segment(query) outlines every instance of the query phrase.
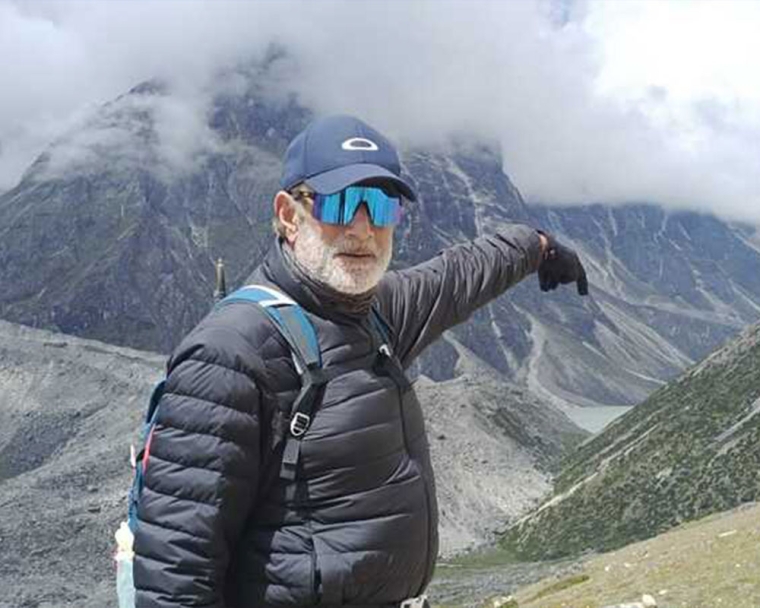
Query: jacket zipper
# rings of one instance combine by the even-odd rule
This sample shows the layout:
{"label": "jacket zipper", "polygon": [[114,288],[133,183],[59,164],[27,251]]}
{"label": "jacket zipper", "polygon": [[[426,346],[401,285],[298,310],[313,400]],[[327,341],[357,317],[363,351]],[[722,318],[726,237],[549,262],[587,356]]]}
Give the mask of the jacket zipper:
{"label": "jacket zipper", "polygon": [[[398,395],[399,411],[405,452],[421,479],[425,496],[425,512],[427,521],[426,550],[425,568],[423,574],[423,581],[420,587],[417,591],[417,596],[422,594],[428,581],[427,580],[431,565],[431,552],[432,532],[431,528],[433,519],[430,512],[431,506],[431,500],[428,486],[428,482],[421,468],[411,455],[409,447],[403,408],[403,392],[401,387],[391,373],[389,377],[396,387]],[[370,341],[372,348],[382,356],[385,364],[396,365],[392,358],[392,353],[388,345],[384,342],[378,346],[374,332],[372,330],[368,330]]]}

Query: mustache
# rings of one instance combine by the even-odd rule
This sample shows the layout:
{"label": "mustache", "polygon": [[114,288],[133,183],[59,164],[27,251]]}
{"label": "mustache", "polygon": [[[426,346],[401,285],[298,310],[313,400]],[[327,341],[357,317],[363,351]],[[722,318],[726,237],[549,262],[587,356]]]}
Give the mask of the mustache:
{"label": "mustache", "polygon": [[340,250],[336,253],[343,254],[361,256],[370,256],[377,257],[377,253],[373,251],[369,250],[361,250],[348,249],[344,250]]}
{"label": "mustache", "polygon": [[335,250],[337,254],[364,255],[370,255],[376,257],[378,256],[379,252],[377,247],[364,245],[354,244],[346,242],[347,243],[340,243],[335,246]]}

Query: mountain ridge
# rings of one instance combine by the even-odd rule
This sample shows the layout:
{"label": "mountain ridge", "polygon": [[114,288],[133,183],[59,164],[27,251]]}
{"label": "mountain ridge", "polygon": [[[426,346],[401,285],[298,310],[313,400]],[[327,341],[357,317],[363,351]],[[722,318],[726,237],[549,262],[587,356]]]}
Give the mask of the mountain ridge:
{"label": "mountain ridge", "polygon": [[[276,190],[284,146],[313,115],[290,95],[268,89],[265,67],[239,74],[238,84],[215,97],[203,126],[214,145],[189,159],[184,169],[171,172],[172,155],[162,141],[161,118],[166,112],[166,89],[153,84],[139,85],[104,107],[84,129],[58,141],[32,165],[19,186],[0,196],[0,263],[6,288],[0,295],[0,318],[132,347],[168,353],[211,306],[215,260],[224,258],[230,286],[239,285],[261,260],[274,238],[270,226],[270,200]],[[666,212],[654,205],[552,207],[527,205],[503,168],[503,159],[495,145],[460,137],[443,147],[402,149],[403,169],[420,193],[419,203],[410,206],[396,233],[393,268],[402,268],[430,258],[443,248],[518,221],[547,229],[579,251],[590,273],[591,297],[581,299],[569,289],[542,294],[532,277],[474,314],[469,322],[454,328],[422,355],[415,369],[436,380],[454,379],[460,343],[514,383],[523,385],[557,406],[633,405],[760,317],[760,280],[754,270],[760,263],[757,229],[690,212]],[[67,158],[77,160],[64,171],[54,169]]]}

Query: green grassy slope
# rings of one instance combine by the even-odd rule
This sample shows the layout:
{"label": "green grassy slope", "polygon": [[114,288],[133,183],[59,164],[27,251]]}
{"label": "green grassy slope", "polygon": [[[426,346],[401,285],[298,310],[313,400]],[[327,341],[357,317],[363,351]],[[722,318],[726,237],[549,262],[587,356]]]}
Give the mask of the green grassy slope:
{"label": "green grassy slope", "polygon": [[580,553],[586,550],[609,550],[665,531],[680,523],[760,498],[760,414],[760,362],[760,328],[760,324],[747,330],[738,338],[672,383],[663,388],[580,448],[566,461],[558,478],[554,497],[508,531],[502,540],[503,546],[523,559],[545,559]]}
{"label": "green grassy slope", "polygon": [[753,504],[686,524],[654,538],[629,545],[619,550],[585,559],[577,572],[549,578],[515,592],[518,608],[597,608],[641,600],[644,593],[651,595],[661,607],[713,608],[719,606],[734,608],[755,608],[760,605],[760,553],[757,548],[760,537],[760,506]]}

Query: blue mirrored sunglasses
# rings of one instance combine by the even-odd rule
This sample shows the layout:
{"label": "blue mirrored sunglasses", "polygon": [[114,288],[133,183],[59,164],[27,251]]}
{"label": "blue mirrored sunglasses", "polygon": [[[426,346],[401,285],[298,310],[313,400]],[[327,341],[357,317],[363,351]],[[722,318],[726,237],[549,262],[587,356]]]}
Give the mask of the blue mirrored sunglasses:
{"label": "blue mirrored sunglasses", "polygon": [[314,202],[312,213],[313,217],[322,222],[338,225],[347,225],[351,223],[356,212],[362,203],[366,204],[372,224],[377,227],[394,226],[400,222],[402,213],[402,199],[398,196],[392,196],[379,187],[367,186],[350,186],[338,192],[326,195],[315,193],[310,195]]}

